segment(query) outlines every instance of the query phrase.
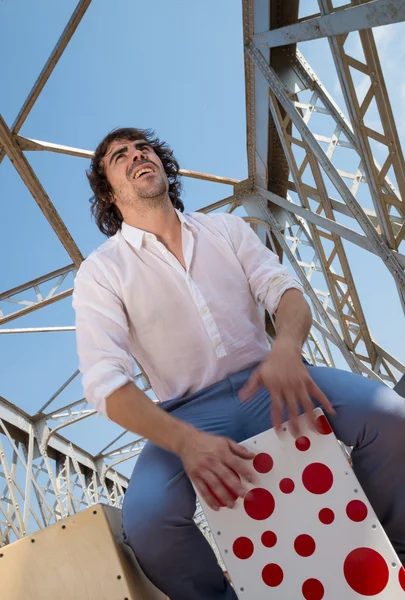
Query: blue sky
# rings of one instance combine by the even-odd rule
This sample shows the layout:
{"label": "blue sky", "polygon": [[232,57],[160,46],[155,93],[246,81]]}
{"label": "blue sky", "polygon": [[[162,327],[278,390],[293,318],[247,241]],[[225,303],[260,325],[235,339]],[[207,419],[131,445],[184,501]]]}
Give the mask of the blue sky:
{"label": "blue sky", "polygon": [[[245,102],[241,2],[234,0],[208,0],[201,2],[186,0],[151,0],[146,3],[120,0],[113,5],[106,0],[94,0],[21,130],[26,137],[92,150],[107,132],[117,126],[151,127],[173,147],[182,168],[242,179],[247,176],[245,125]],[[11,124],[75,7],[75,1],[55,2],[51,0],[2,0],[0,6],[0,79],[1,83],[0,110],[7,123]],[[0,268],[1,289],[5,290],[70,263],[69,258],[7,158],[0,167],[0,195],[2,203],[2,260]],[[74,332],[0,336],[0,394],[31,413],[35,412],[77,368]],[[90,220],[88,200],[90,192],[85,176],[88,160],[49,153],[28,153],[28,159],[85,256],[104,239]],[[366,316],[376,340],[390,352],[405,362],[405,328],[403,316],[390,274],[377,258],[349,244],[345,244]],[[405,25],[380,28],[376,35],[401,139],[405,137],[405,122],[402,116],[405,84],[397,79],[405,57]],[[343,109],[343,100],[326,40],[301,44],[301,51]],[[9,324],[5,327],[26,327],[72,325],[74,318],[70,298]],[[184,179],[184,198],[187,210],[194,210],[232,194],[228,186]],[[66,431],[67,435],[93,452],[101,449],[119,428],[98,419],[96,430],[89,437],[87,420]],[[78,380],[62,394],[60,405],[81,398],[81,386]],[[317,11],[314,0],[304,0],[307,13]]]}

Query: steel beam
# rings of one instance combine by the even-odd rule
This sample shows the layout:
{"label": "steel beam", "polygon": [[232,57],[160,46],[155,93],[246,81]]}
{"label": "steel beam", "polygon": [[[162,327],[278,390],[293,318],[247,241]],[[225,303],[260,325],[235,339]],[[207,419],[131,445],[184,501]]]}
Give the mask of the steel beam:
{"label": "steel beam", "polygon": [[[86,11],[90,4],[91,0],[80,0],[73,13],[40,74],[17,116],[11,128],[13,134],[18,133],[21,128],[34,104],[49,78],[72,36],[76,30]],[[0,164],[4,157],[4,149],[0,151]]]}
{"label": "steel beam", "polygon": [[26,328],[22,328],[4,329],[0,328],[0,334],[19,334],[36,333],[59,332],[75,331],[76,328],[73,326],[67,326],[65,327],[46,327]]}
{"label": "steel beam", "polygon": [[344,34],[354,31],[405,21],[405,4],[403,0],[371,0],[365,4],[337,9],[327,15],[313,18],[291,25],[277,29],[255,34],[253,38],[258,45],[266,45],[269,49],[305,41]]}
{"label": "steel beam", "polygon": [[[377,254],[375,249],[367,237],[347,227],[342,225],[335,221],[294,203],[290,199],[286,199],[260,188],[256,189],[262,196],[267,198],[271,202],[291,213],[300,216],[310,223],[314,224],[340,236],[341,238],[345,239],[358,246],[376,255]],[[395,253],[398,260],[405,270],[405,255]]]}
{"label": "steel beam", "polygon": [[[93,151],[71,147],[53,143],[25,138],[21,136],[17,136],[16,138],[21,149],[25,151],[45,151],[91,159],[94,155]],[[240,182],[239,180],[185,169],[180,169],[179,174],[185,177],[203,180],[232,186]]]}
{"label": "steel beam", "polygon": [[36,202],[58,237],[67,252],[77,267],[82,263],[83,257],[79,249],[44,189],[7,125],[0,114],[0,141],[8,156]]}
{"label": "steel beam", "polygon": [[[329,39],[330,46],[356,140],[374,206],[382,233],[390,247],[396,250],[405,238],[405,227],[395,236],[389,218],[391,210],[395,210],[405,218],[405,171],[404,158],[387,91],[372,30],[366,30],[359,33],[361,43],[365,59],[364,63],[354,59],[346,53],[344,35]],[[374,139],[385,146],[388,155],[381,170],[376,166],[372,153],[371,143]],[[391,167],[394,171],[399,189],[399,197],[384,189],[385,176]],[[369,86],[364,99],[360,98],[353,77],[353,69],[364,75]],[[368,108],[374,99],[378,111],[379,125],[369,128],[366,115]],[[326,15],[331,12],[331,0],[318,0],[321,12]],[[360,5],[360,0],[352,0],[352,6]],[[405,3],[401,2],[402,9],[405,13]]]}
{"label": "steel beam", "polygon": [[314,155],[319,164],[324,170],[339,193],[351,210],[364,232],[368,236],[376,251],[393,276],[398,286],[405,292],[405,274],[403,268],[387,243],[376,231],[359,203],[348,188],[336,169],[325,154],[292,102],[279,78],[271,67],[267,63],[262,54],[252,42],[245,48],[248,54],[267,82],[270,88],[303,138],[304,142]]}
{"label": "steel beam", "polygon": [[[5,324],[15,319],[70,296],[73,292],[73,288],[57,293],[62,284],[70,273],[74,274],[76,270],[75,265],[69,265],[62,268],[23,284],[0,294],[0,303],[4,302],[16,304],[25,307],[10,314],[4,315],[0,307],[0,326]],[[40,289],[40,285],[53,279],[57,280],[56,281],[49,292],[42,294]],[[24,292],[31,290],[35,295],[35,300],[25,299],[14,299],[14,297]]]}

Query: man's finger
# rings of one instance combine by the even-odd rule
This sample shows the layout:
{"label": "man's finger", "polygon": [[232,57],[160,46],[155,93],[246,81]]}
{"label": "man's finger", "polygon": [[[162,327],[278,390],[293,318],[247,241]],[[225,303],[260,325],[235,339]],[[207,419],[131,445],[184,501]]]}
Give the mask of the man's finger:
{"label": "man's finger", "polygon": [[316,429],[316,417],[314,411],[314,403],[303,385],[302,391],[300,395],[300,403],[304,410],[306,415],[307,421],[311,429],[315,431]]}
{"label": "man's finger", "polygon": [[252,374],[245,385],[239,390],[238,394],[242,402],[249,400],[255,393],[259,388],[261,384],[261,377],[257,368]]}
{"label": "man's finger", "polygon": [[219,478],[217,474],[210,471],[205,471],[200,473],[199,477],[204,481],[209,491],[216,501],[221,505],[230,507],[234,505],[235,497],[234,499],[235,493],[226,486],[225,486],[223,481]]}
{"label": "man's finger", "polygon": [[232,452],[238,456],[247,460],[253,459],[255,457],[255,453],[250,451],[247,449],[242,445],[237,443],[232,440],[229,440],[229,445]]}
{"label": "man's finger", "polygon": [[300,433],[299,421],[298,419],[299,415],[298,404],[296,398],[294,390],[292,390],[285,394],[286,404],[288,409],[288,413],[290,422],[290,429],[293,436],[299,437]]}
{"label": "man's finger", "polygon": [[273,391],[271,398],[271,402],[270,409],[272,426],[275,428],[277,434],[280,435],[282,431],[283,413],[283,404],[281,398],[277,393]]}
{"label": "man's finger", "polygon": [[311,396],[317,400],[318,400],[322,407],[329,413],[336,416],[336,412],[329,400],[312,379],[307,387],[307,388]]}
{"label": "man's finger", "polygon": [[223,485],[232,496],[233,503],[228,503],[228,506],[233,505],[235,500],[239,497],[243,497],[247,491],[241,482],[241,479],[237,471],[227,466],[223,465],[220,465],[216,468],[215,473],[222,483]]}
{"label": "man's finger", "polygon": [[215,511],[218,511],[222,503],[219,502],[217,498],[216,499],[207,485],[202,479],[198,478],[193,478],[193,482],[195,486],[200,497],[206,502],[209,507]]}
{"label": "man's finger", "polygon": [[[256,484],[256,477],[250,464],[248,464],[244,461],[235,456],[228,461],[227,466],[239,476],[247,481],[252,484]],[[241,482],[244,493],[247,491]]]}

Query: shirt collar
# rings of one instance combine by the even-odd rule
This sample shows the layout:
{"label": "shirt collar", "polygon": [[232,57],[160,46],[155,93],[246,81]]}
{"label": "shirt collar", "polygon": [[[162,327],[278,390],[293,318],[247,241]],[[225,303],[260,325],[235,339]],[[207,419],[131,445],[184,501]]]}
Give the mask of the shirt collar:
{"label": "shirt collar", "polygon": [[[145,236],[150,235],[155,239],[155,236],[139,228],[135,227],[123,222],[121,228],[121,233],[125,240],[131,244],[135,249],[139,250],[143,243]],[[186,215],[175,209],[177,215],[182,226],[182,227],[186,227],[192,230],[196,230],[195,226],[190,222]]]}

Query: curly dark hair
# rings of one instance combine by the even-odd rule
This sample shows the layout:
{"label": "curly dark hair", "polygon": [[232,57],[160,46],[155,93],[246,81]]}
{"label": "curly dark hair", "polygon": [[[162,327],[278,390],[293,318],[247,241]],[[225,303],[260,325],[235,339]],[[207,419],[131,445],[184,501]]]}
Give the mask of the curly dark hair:
{"label": "curly dark hair", "polygon": [[114,235],[121,227],[123,220],[120,210],[113,201],[113,189],[107,178],[103,164],[103,160],[112,142],[117,140],[132,141],[143,139],[149,144],[160,159],[162,163],[169,181],[169,196],[174,207],[180,211],[184,212],[184,205],[180,198],[181,186],[178,163],[173,155],[173,152],[168,145],[157,138],[154,131],[150,129],[124,128],[117,128],[110,132],[101,142],[96,149],[89,169],[86,173],[94,195],[90,198],[92,214],[100,231],[108,237]]}

